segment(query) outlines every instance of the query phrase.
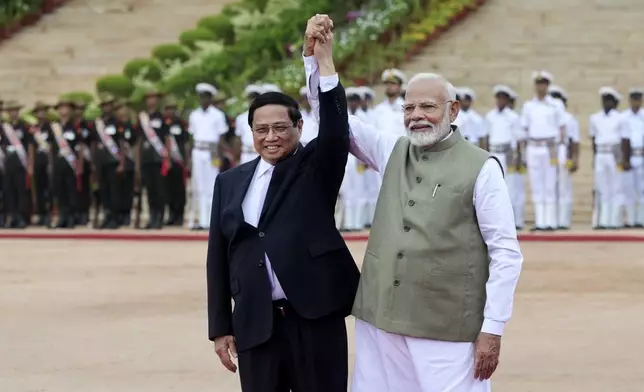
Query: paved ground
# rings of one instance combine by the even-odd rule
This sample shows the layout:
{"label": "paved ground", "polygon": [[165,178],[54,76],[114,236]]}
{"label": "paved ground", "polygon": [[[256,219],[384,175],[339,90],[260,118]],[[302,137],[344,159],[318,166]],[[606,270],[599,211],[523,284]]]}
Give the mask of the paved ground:
{"label": "paved ground", "polygon": [[[222,370],[211,347],[205,339],[204,260],[205,244],[199,242],[147,243],[127,242],[0,240],[0,391],[5,392],[202,392],[239,392],[236,377]],[[644,346],[641,334],[644,329],[644,259],[641,245],[605,243],[568,244],[558,243],[523,243],[526,261],[515,305],[515,314],[503,340],[501,368],[494,378],[494,392],[572,392],[629,392],[641,390],[644,380],[641,358]],[[365,249],[365,243],[351,243],[352,250],[359,259]]]}

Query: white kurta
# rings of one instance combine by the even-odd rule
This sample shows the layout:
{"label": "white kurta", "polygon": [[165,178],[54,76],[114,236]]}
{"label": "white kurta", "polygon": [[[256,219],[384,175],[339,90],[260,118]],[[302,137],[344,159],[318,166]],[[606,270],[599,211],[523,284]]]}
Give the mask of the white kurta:
{"label": "white kurta", "polygon": [[[427,339],[415,339],[387,333],[366,322],[358,322],[356,326],[356,337],[357,347],[353,385],[353,392],[392,392],[405,391],[432,392],[437,391],[482,392],[491,390],[489,380],[481,382],[473,379],[474,353],[474,343],[439,342]],[[482,332],[501,335],[512,311],[514,293],[520,272],[523,259],[518,244],[510,199],[501,169],[495,160],[488,160],[481,170],[475,184],[473,203],[482,236],[488,248],[490,263],[490,273],[486,288],[487,295]],[[383,176],[390,155],[399,136],[392,133],[379,132],[353,115],[349,117],[351,152],[374,168]],[[317,63],[313,57],[304,57],[309,100],[315,113],[319,110],[318,85],[323,92],[338,86],[338,75],[320,78]]]}

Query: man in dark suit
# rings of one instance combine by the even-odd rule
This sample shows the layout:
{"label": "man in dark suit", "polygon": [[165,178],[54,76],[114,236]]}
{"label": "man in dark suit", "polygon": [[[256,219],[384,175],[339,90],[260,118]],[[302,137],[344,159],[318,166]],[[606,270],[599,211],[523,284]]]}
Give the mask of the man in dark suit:
{"label": "man in dark suit", "polygon": [[[270,92],[260,95],[250,106],[248,120],[253,132],[254,146],[261,157],[220,174],[216,180],[213,199],[207,262],[209,338],[215,342],[215,349],[223,365],[233,373],[237,369],[230,356],[238,357],[242,390],[246,392],[347,392],[348,356],[345,318],[351,310],[359,278],[359,272],[334,222],[334,210],[350,147],[345,89],[339,84],[335,89],[320,94],[320,119],[319,136],[304,147],[299,142],[303,123],[297,102],[283,93]],[[324,42],[316,42],[316,33],[308,27],[314,24],[310,21],[307,27],[305,55],[317,55],[322,75],[336,75],[331,55],[332,34],[325,36]],[[231,298],[235,304],[233,312]]]}

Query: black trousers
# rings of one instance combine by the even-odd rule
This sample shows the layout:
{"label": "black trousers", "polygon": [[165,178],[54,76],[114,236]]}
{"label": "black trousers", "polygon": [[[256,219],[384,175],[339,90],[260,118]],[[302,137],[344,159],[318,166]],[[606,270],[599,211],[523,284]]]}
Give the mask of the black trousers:
{"label": "black trousers", "polygon": [[177,218],[181,221],[183,218],[186,201],[186,190],[184,178],[184,168],[180,165],[174,162],[172,167],[169,171],[166,180],[168,210]]}
{"label": "black trousers", "polygon": [[78,191],[78,202],[76,212],[82,214],[89,215],[89,212],[92,200],[91,173],[91,166],[88,160],[84,160],[83,172],[81,176],[81,187]]}
{"label": "black trousers", "polygon": [[53,194],[52,194],[49,171],[49,153],[38,152],[35,157],[34,174],[34,180],[36,199],[35,213],[41,216],[51,213],[52,202]]}
{"label": "black trousers", "polygon": [[30,192],[27,188],[27,174],[26,170],[22,165],[18,157],[14,155],[7,156],[5,167],[4,183],[6,212],[12,215],[26,215],[29,209],[31,196]]}
{"label": "black trousers", "polygon": [[119,205],[118,209],[119,213],[128,214],[132,211],[134,192],[134,180],[135,174],[134,170],[125,170],[120,179]]}
{"label": "black trousers", "polygon": [[261,345],[239,353],[238,360],[242,392],[346,392],[348,375],[348,351],[345,318],[338,316],[329,316],[315,320],[307,320],[296,314],[285,300],[275,302],[273,334],[269,341]]}
{"label": "black trousers", "polygon": [[119,192],[120,179],[116,172],[119,163],[113,162],[115,163],[108,163],[98,166],[97,170],[101,201],[104,213],[116,213],[118,210],[120,197]]}
{"label": "black trousers", "polygon": [[55,195],[58,205],[59,215],[67,217],[78,210],[78,202],[77,179],[75,173],[66,160],[62,157],[57,157],[54,162],[54,183]]}
{"label": "black trousers", "polygon": [[148,205],[150,212],[162,213],[165,206],[165,179],[161,173],[161,163],[151,162],[153,163],[143,163],[141,169],[141,178],[147,194]]}

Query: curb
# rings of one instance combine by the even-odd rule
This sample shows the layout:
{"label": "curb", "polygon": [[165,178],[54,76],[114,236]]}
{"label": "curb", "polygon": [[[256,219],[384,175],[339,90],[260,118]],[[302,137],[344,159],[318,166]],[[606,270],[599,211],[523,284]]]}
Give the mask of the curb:
{"label": "curb", "polygon": [[[0,233],[0,239],[30,239],[53,240],[91,240],[122,241],[159,242],[171,241],[176,242],[206,242],[209,237],[205,234],[197,234],[129,233],[105,233],[101,232],[93,233],[62,233],[58,232],[48,233],[23,231],[17,232],[2,230]],[[530,234],[519,234],[519,240],[525,242],[567,242],[571,243],[586,242],[644,242],[644,235],[628,234],[539,234],[528,233]],[[346,242],[363,242],[368,240],[369,234],[342,234]]]}

